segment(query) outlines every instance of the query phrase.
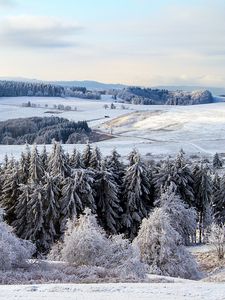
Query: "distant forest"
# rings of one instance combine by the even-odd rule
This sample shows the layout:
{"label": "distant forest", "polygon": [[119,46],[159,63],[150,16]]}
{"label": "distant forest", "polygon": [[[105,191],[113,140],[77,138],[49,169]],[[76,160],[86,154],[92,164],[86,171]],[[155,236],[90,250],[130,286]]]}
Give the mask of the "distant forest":
{"label": "distant forest", "polygon": [[84,87],[65,87],[56,85],[34,82],[36,83],[30,82],[4,81],[0,81],[0,97],[15,97],[28,96],[33,97],[31,96],[40,97],[74,97],[90,99],[100,99],[101,95],[96,92],[89,91]]}
{"label": "distant forest", "polygon": [[88,125],[86,121],[82,121],[76,122],[70,121],[64,118],[54,117],[34,117],[30,118],[26,118],[12,119],[6,121],[0,122],[0,144],[14,145],[28,143],[47,144],[51,144],[52,140],[59,141],[63,143],[68,143],[72,144],[81,143],[86,143],[89,139],[92,132]]}
{"label": "distant forest", "polygon": [[169,91],[165,89],[155,89],[147,88],[133,87],[129,87],[117,92],[116,92],[115,96],[120,98],[124,100],[125,102],[134,104],[155,105],[185,105],[204,104],[213,102],[213,97],[211,93],[207,90],[190,92],[180,91]]}

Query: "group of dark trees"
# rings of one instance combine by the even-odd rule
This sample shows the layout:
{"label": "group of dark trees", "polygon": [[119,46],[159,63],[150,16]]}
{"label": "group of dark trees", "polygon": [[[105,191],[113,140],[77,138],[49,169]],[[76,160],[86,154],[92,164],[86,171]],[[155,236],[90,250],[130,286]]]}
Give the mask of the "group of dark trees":
{"label": "group of dark trees", "polygon": [[101,99],[101,94],[93,92],[81,87],[65,87],[58,85],[51,84],[42,82],[31,82],[9,81],[0,81],[0,97],[17,97],[21,96],[40,97],[74,97],[90,99]]}
{"label": "group of dark trees", "polygon": [[[173,218],[176,223],[177,230],[185,235],[185,243],[194,242],[203,242],[206,227],[210,225],[213,219],[219,224],[225,221],[225,176],[219,177],[206,163],[190,163],[185,157],[183,151],[179,152],[176,158],[158,162],[144,162],[135,148],[127,157],[128,163],[124,164],[116,150],[112,151],[111,155],[103,157],[98,147],[92,148],[88,143],[81,154],[75,147],[72,154],[65,153],[60,143],[55,142],[51,151],[48,155],[45,146],[40,154],[35,144],[31,150],[27,145],[26,151],[22,153],[19,160],[5,158],[0,171],[0,205],[4,208],[6,221],[15,228],[16,234],[21,238],[35,241],[39,252],[47,252],[54,242],[62,237],[66,227],[67,220],[71,218],[77,218],[87,206],[92,212],[97,214],[98,221],[108,234],[124,233],[126,237],[132,239],[136,236],[143,218],[147,217],[150,211],[158,205],[158,200],[163,194],[164,208],[168,200],[175,195],[183,202],[186,208],[193,208],[196,212],[196,222],[198,229],[192,224],[183,220],[184,225],[182,229],[177,217]],[[172,208],[174,216],[176,216],[176,212]],[[190,234],[190,226],[194,228]],[[198,237],[196,240],[196,232],[198,232]]]}
{"label": "group of dark trees", "polygon": [[185,105],[202,104],[209,103],[213,102],[213,98],[211,93],[207,90],[203,91],[188,92],[180,91],[169,91],[165,89],[156,89],[136,87],[129,87],[117,92],[117,96],[125,101],[129,103],[135,104],[154,105]]}
{"label": "group of dark trees", "polygon": [[81,142],[88,142],[91,131],[86,121],[80,121],[78,122],[70,121],[66,119],[52,116],[53,117],[36,117],[26,118],[12,119],[5,121],[0,122],[0,144],[6,144],[10,145],[21,144],[25,144],[26,142],[30,144],[34,143],[41,144],[51,144],[52,140],[61,141],[64,143],[69,143],[71,144]]}

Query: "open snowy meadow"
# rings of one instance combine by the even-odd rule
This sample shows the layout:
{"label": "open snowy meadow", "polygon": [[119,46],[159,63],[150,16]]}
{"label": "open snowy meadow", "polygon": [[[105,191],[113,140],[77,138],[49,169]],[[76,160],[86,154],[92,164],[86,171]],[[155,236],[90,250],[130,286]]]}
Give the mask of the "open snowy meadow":
{"label": "open snowy meadow", "polygon": [[[195,154],[208,156],[212,156],[215,152],[224,153],[225,137],[225,102],[218,102],[204,105],[182,106],[135,105],[129,104],[115,103],[116,109],[104,108],[113,102],[110,95],[102,96],[102,100],[92,100],[72,98],[28,97],[12,97],[0,99],[0,121],[15,118],[42,116],[49,116],[54,115],[76,121],[87,120],[89,125],[92,129],[99,130],[113,135],[113,138],[103,141],[97,143],[103,154],[109,154],[114,146],[123,155],[127,155],[132,148],[136,147],[142,155],[151,155],[155,156],[168,155],[174,155],[182,147],[187,154]],[[11,146],[0,145],[0,161],[6,153],[11,154],[16,157],[21,153],[23,146]],[[63,106],[69,105],[73,110],[76,106],[76,110],[65,111],[54,109],[53,106],[62,104]],[[22,107],[22,103],[26,103],[30,101],[40,107]],[[73,145],[64,145],[65,149],[71,153],[74,147]],[[82,150],[84,145],[77,145],[78,149]]]}

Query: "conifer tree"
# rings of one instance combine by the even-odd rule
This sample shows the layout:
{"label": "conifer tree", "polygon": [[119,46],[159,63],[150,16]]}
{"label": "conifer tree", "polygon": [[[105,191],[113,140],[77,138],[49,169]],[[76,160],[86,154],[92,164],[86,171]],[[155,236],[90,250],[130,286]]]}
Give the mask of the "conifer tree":
{"label": "conifer tree", "polygon": [[48,171],[53,177],[60,176],[63,178],[64,178],[70,175],[70,168],[67,162],[67,159],[63,149],[60,143],[54,142],[52,151],[49,158],[48,169]]}
{"label": "conifer tree", "polygon": [[203,239],[204,235],[204,227],[206,227],[210,225],[210,208],[212,197],[212,187],[213,189],[211,177],[208,174],[208,168],[201,163],[201,165],[199,166],[195,166],[193,174],[194,178],[194,187],[196,203],[195,203],[198,214],[199,234],[199,242],[201,243]]}
{"label": "conifer tree", "polygon": [[218,169],[222,167],[223,164],[218,154],[219,153],[215,153],[214,157],[213,158],[213,165],[214,169]]}
{"label": "conifer tree", "polygon": [[82,158],[82,162],[85,168],[86,168],[90,167],[90,163],[92,152],[92,151],[91,147],[89,143],[87,143],[83,151]]}
{"label": "conifer tree", "polygon": [[106,168],[104,164],[99,172],[97,172],[95,178],[95,197],[97,209],[97,213],[100,223],[107,232],[115,234],[118,233],[120,225],[119,223],[120,215],[122,211],[121,204],[118,195],[119,190],[114,178],[110,172]]}
{"label": "conifer tree", "polygon": [[45,144],[41,153],[40,157],[42,164],[44,172],[48,171],[47,170],[48,164],[48,156],[46,146]]}
{"label": "conifer tree", "polygon": [[94,169],[99,170],[101,166],[101,161],[102,155],[99,148],[96,146],[95,146],[91,154],[91,155],[89,163],[89,167]]}
{"label": "conifer tree", "polygon": [[37,148],[37,147],[34,143],[30,159],[29,174],[29,181],[30,183],[34,183],[38,184],[39,183],[43,180],[44,170],[41,158],[39,155]]}
{"label": "conifer tree", "polygon": [[113,149],[112,153],[106,158],[105,163],[105,164],[107,168],[112,174],[114,176],[115,180],[119,187],[121,187],[122,183],[122,178],[124,177],[125,171],[125,167],[123,163],[120,161],[121,157],[117,151],[115,150],[117,149]]}
{"label": "conifer tree", "polygon": [[217,174],[214,177],[213,185],[213,189],[212,206],[215,222],[218,224],[224,224],[225,222],[225,175],[223,175],[221,179],[219,178]]}
{"label": "conifer tree", "polygon": [[17,164],[16,163],[14,167],[11,167],[11,164],[8,164],[8,166],[5,172],[0,201],[1,206],[4,208],[5,213],[5,217],[8,223],[9,224],[13,224],[12,223],[15,219],[15,207],[17,204],[20,192],[19,187],[20,183],[20,179],[19,172]]}
{"label": "conifer tree", "polygon": [[132,239],[136,236],[139,226],[143,218],[147,216],[149,211],[153,204],[151,197],[151,187],[148,176],[148,172],[146,166],[141,161],[140,156],[138,153],[133,159],[133,163],[126,171],[123,182],[123,197],[122,204],[124,212],[122,216],[123,231]]}

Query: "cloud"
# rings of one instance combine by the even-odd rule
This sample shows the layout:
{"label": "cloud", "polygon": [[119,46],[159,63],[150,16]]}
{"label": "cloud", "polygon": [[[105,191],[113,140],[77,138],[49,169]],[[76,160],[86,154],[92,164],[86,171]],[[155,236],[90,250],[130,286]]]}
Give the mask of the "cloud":
{"label": "cloud", "polygon": [[60,19],[51,17],[41,16],[33,16],[24,15],[20,16],[14,16],[5,18],[0,21],[0,39],[1,45],[13,46],[30,47],[55,48],[76,46],[77,44],[76,36],[82,31],[82,27],[73,22],[64,21]]}
{"label": "cloud", "polygon": [[16,2],[13,0],[0,0],[0,8],[6,8],[11,7],[16,5]]}

